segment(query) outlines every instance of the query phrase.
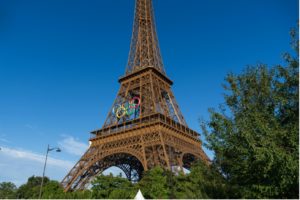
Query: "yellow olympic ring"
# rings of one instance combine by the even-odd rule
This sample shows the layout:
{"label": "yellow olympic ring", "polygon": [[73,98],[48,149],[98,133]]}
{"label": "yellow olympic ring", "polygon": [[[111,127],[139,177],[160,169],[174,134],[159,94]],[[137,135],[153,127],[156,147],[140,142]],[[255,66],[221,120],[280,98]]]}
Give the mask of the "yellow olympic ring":
{"label": "yellow olympic ring", "polygon": [[116,114],[117,118],[119,118],[119,119],[125,116],[126,112],[126,109],[123,105],[121,106],[117,109]]}

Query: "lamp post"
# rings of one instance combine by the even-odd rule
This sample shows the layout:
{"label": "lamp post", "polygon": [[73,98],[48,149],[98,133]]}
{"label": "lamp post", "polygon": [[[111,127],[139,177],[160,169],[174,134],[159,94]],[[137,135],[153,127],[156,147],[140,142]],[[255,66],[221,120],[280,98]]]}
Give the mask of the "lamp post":
{"label": "lamp post", "polygon": [[48,144],[46,156],[43,170],[43,174],[41,183],[39,195],[39,199],[41,198],[42,192],[43,183],[44,179],[46,166],[47,162],[48,154],[49,152],[55,150],[57,152],[61,152],[61,149],[57,147],[53,148],[50,148],[49,144]]}

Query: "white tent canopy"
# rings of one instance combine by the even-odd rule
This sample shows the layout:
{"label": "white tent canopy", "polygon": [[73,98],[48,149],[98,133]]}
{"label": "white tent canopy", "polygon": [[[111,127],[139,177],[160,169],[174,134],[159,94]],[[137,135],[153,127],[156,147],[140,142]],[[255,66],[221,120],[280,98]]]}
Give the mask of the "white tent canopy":
{"label": "white tent canopy", "polygon": [[139,190],[136,195],[134,199],[135,200],[145,200],[144,196],[143,196],[141,191]]}

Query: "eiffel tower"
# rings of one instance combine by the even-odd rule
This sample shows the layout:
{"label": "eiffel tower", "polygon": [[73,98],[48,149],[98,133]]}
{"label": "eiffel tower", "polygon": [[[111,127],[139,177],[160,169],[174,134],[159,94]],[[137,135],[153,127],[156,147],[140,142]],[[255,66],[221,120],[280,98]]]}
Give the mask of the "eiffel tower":
{"label": "eiffel tower", "polygon": [[193,161],[200,159],[207,163],[210,161],[202,149],[202,144],[199,138],[199,134],[188,127],[184,118],[175,100],[171,87],[173,83],[166,74],[162,60],[157,36],[153,9],[152,0],[136,0],[135,5],[135,15],[129,57],[125,75],[118,80],[121,86],[116,98],[102,128],[91,132],[93,136],[90,140],[90,147],[66,176],[61,183],[66,191],[81,189],[86,188],[93,178],[105,170],[113,166],[120,168],[125,174],[128,179],[132,181],[137,181],[142,177],[142,173],[156,166],[160,166],[166,169],[173,170],[183,170],[183,168],[189,169]]}

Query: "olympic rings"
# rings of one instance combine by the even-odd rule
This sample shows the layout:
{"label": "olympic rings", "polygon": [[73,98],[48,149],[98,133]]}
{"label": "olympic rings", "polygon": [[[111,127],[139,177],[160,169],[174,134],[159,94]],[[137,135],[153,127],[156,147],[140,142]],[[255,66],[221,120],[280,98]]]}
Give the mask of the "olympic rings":
{"label": "olympic rings", "polygon": [[128,116],[129,116],[135,113],[136,109],[139,108],[141,102],[140,98],[136,96],[137,97],[133,97],[129,102],[126,102],[120,105],[120,104],[115,105],[112,110],[112,112],[118,119],[122,118],[127,115]]}

